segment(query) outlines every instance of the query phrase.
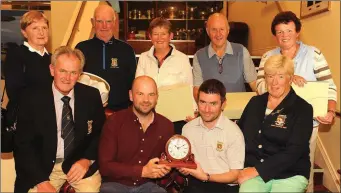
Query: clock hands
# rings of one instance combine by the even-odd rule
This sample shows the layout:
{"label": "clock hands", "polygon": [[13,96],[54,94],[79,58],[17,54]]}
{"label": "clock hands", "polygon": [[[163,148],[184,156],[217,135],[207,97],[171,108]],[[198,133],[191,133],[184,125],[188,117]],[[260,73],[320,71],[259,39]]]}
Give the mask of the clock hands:
{"label": "clock hands", "polygon": [[176,146],[178,150],[182,147],[186,145],[186,144],[181,145],[183,146]]}

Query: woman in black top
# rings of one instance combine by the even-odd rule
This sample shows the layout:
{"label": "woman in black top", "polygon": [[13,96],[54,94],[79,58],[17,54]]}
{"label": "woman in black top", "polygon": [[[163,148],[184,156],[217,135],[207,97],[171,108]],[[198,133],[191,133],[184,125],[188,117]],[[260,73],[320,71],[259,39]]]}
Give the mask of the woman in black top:
{"label": "woman in black top", "polygon": [[290,87],[294,73],[294,65],[291,59],[282,55],[274,55],[267,60],[264,67],[266,84],[268,92],[262,95],[253,97],[246,107],[238,124],[244,134],[246,151],[245,152],[245,169],[239,173],[238,180],[240,187],[240,192],[304,192],[308,183],[310,169],[309,148],[309,142],[312,132],[312,123],[313,111],[312,106],[296,94],[294,90]]}
{"label": "woman in black top", "polygon": [[[49,65],[51,62],[51,54],[48,53],[45,47],[48,41],[49,22],[44,14],[38,11],[29,11],[23,15],[20,21],[21,31],[26,40],[23,45],[16,47],[12,47],[8,49],[6,57],[4,69],[5,73],[5,84],[9,102],[7,106],[6,121],[6,126],[15,127],[14,123],[16,119],[17,104],[23,90],[28,87],[40,87],[51,86],[52,82],[52,77],[49,70]],[[2,152],[12,152],[12,141],[4,136],[2,136],[3,143],[1,148]],[[5,143],[4,141],[9,141]]]}

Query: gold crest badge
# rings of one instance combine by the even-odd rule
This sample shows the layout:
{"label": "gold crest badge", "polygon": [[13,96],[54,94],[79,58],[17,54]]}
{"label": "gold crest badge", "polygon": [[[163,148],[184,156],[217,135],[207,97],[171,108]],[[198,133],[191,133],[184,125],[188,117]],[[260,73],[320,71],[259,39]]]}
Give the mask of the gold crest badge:
{"label": "gold crest badge", "polygon": [[216,150],[218,151],[222,151],[223,149],[223,142],[219,142],[218,140]]}
{"label": "gold crest badge", "polygon": [[287,116],[285,115],[278,115],[275,122],[272,126],[273,126],[286,129],[285,123]]}
{"label": "gold crest badge", "polygon": [[118,59],[116,58],[111,58],[111,68],[119,68],[118,63]]}
{"label": "gold crest badge", "polygon": [[88,127],[88,133],[86,134],[91,134],[92,132],[92,126],[93,120],[89,120],[87,121]]}

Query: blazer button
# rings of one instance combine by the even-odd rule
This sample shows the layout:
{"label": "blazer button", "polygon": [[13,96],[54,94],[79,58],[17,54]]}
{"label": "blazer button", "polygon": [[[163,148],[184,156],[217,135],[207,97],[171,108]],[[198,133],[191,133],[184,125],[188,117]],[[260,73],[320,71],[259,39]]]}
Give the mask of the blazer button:
{"label": "blazer button", "polygon": [[261,149],[262,147],[262,145],[258,145],[258,148]]}
{"label": "blazer button", "polygon": [[264,159],[261,159],[260,162],[264,162]]}

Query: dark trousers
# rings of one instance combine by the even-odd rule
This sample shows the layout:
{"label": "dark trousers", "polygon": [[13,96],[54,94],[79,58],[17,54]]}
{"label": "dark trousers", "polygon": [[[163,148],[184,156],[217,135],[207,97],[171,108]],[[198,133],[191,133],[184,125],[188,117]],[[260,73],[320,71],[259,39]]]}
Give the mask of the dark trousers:
{"label": "dark trousers", "polygon": [[175,134],[177,134],[181,135],[182,134],[182,130],[183,126],[187,123],[184,121],[176,121],[178,122],[173,122],[174,126],[174,130]]}
{"label": "dark trousers", "polygon": [[230,186],[226,184],[221,183],[209,182],[203,182],[192,177],[189,177],[189,181],[188,185],[185,189],[184,193],[238,193],[239,191],[239,185],[234,186]]}

